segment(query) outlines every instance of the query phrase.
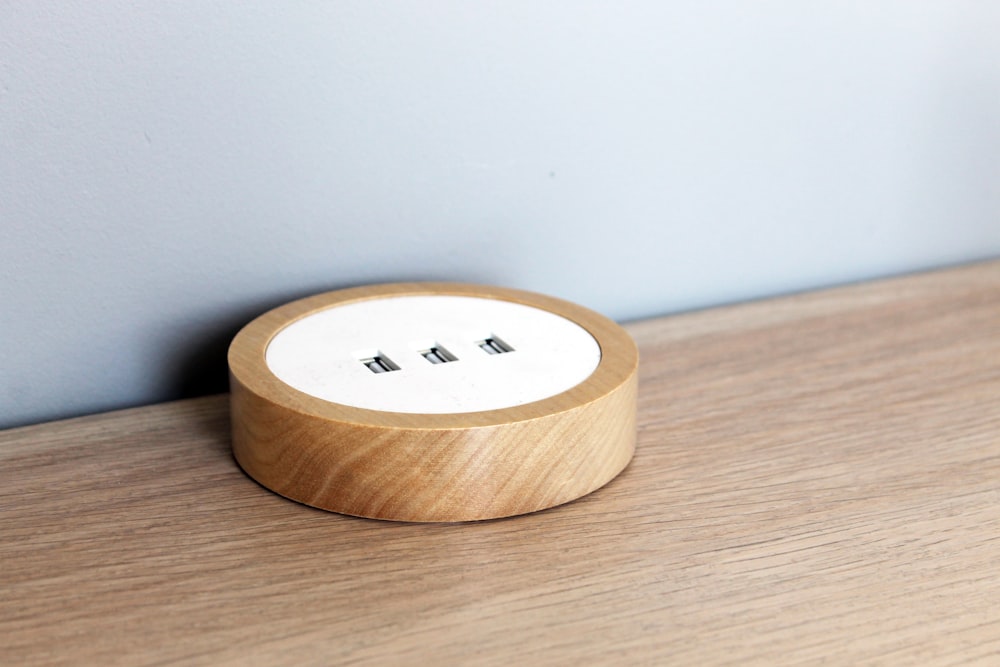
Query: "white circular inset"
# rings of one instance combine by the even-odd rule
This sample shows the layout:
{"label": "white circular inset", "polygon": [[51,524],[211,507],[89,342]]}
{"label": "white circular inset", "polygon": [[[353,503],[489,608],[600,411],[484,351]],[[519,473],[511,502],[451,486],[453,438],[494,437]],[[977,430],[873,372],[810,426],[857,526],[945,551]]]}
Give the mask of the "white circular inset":
{"label": "white circular inset", "polygon": [[601,349],[594,337],[578,324],[546,310],[498,299],[447,295],[427,295],[370,299],[334,306],[296,320],[278,332],[268,344],[265,357],[268,368],[281,381],[302,392],[330,402],[378,411],[431,414],[464,413],[507,408],[548,398],[576,386],[592,374],[601,361]]}

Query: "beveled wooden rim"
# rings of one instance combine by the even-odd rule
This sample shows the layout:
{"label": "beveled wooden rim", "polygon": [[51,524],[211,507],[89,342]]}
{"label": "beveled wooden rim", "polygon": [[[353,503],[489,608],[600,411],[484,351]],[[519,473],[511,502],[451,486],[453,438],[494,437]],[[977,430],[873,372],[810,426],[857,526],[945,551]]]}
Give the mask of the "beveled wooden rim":
{"label": "beveled wooden rim", "polygon": [[[228,351],[230,373],[245,387],[262,398],[295,412],[346,423],[415,429],[466,429],[472,426],[491,426],[535,419],[573,409],[602,398],[632,377],[638,365],[638,350],[630,336],[615,322],[587,308],[557,298],[517,289],[461,283],[435,282],[386,283],[384,284],[343,289],[319,294],[288,303],[265,313],[247,324],[235,337]],[[418,296],[422,295],[456,295],[503,300],[546,310],[570,320],[587,330],[600,345],[601,359],[596,369],[587,379],[566,391],[531,403],[493,410],[451,414],[427,414],[378,411],[335,403],[309,395],[281,381],[270,371],[265,358],[266,347],[277,333],[295,321],[319,311],[349,303],[390,296]]]}

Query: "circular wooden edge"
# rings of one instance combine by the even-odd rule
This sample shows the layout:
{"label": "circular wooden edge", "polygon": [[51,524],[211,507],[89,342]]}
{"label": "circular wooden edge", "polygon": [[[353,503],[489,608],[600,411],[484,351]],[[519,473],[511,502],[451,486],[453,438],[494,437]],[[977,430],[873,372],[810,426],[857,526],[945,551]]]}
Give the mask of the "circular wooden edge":
{"label": "circular wooden edge", "polygon": [[[540,418],[573,409],[600,399],[633,377],[638,369],[638,350],[630,335],[615,322],[589,309],[561,299],[518,289],[460,283],[436,282],[410,282],[357,287],[327,292],[293,301],[265,313],[252,321],[237,334],[230,346],[228,354],[230,373],[243,387],[264,399],[292,411],[319,418],[360,425],[414,429],[466,429],[472,427],[486,427]],[[420,295],[454,295],[504,300],[546,310],[570,320],[587,330],[600,345],[601,359],[597,368],[586,380],[564,392],[528,404],[486,411],[450,414],[426,414],[377,411],[330,402],[302,392],[282,382],[268,368],[265,355],[268,344],[277,333],[295,321],[322,310],[354,302],[391,296],[416,296]]]}

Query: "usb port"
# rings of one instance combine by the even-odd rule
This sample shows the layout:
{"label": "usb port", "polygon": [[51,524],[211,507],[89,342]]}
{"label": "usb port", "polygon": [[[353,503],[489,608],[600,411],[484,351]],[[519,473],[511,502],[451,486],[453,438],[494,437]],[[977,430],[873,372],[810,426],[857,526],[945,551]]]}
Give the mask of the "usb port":
{"label": "usb port", "polygon": [[439,344],[435,344],[427,349],[420,351],[420,354],[432,364],[439,364],[457,361],[457,358],[445,348]]}
{"label": "usb port", "polygon": [[400,370],[400,367],[385,355],[380,353],[372,357],[364,358],[360,360],[371,372],[378,374]]}
{"label": "usb port", "polygon": [[477,345],[486,352],[491,355],[506,353],[514,351],[514,348],[495,335],[483,340],[477,341]]}

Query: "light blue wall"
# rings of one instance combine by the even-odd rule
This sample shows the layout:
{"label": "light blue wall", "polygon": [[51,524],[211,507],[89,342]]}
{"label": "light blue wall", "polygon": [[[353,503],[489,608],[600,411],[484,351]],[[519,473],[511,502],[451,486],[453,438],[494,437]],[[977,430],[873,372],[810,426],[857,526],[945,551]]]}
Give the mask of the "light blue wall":
{"label": "light blue wall", "polygon": [[8,426],[221,389],[225,345],[238,327],[270,306],[313,292],[360,283],[404,279],[450,279],[502,284],[556,294],[624,320],[999,255],[1000,239],[1000,2],[659,2],[276,2],[35,0],[0,5],[0,424]]}

